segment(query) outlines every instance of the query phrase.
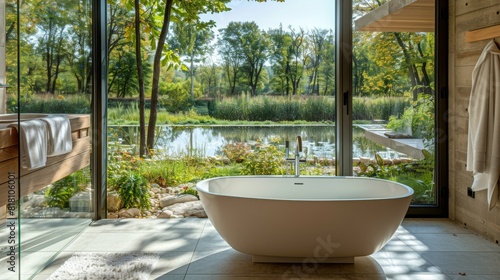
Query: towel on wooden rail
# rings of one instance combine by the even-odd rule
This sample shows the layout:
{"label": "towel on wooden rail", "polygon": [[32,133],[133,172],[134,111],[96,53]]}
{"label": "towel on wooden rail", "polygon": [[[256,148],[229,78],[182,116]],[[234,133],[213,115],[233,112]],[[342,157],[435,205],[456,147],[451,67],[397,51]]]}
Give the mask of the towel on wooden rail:
{"label": "towel on wooden rail", "polygon": [[51,157],[68,153],[72,151],[72,147],[71,126],[69,119],[65,116],[61,115],[51,115],[47,117],[41,118],[41,120],[47,123],[48,134],[47,149],[47,156]]}
{"label": "towel on wooden rail", "polygon": [[35,119],[33,120],[23,121],[19,123],[13,123],[8,126],[10,127],[14,127],[18,130],[19,138],[20,160],[22,168],[34,169],[42,167],[46,165],[47,155],[47,147],[48,131],[46,122],[39,119]]}

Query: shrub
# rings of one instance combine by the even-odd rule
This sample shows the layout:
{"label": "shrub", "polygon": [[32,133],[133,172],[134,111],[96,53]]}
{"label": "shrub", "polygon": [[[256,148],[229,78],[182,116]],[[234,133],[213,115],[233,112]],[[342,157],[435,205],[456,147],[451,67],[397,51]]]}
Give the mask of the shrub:
{"label": "shrub", "polygon": [[225,156],[232,162],[238,163],[242,163],[245,159],[250,153],[250,146],[246,143],[239,142],[235,143],[229,143],[224,146],[222,150]]}
{"label": "shrub", "polygon": [[149,187],[149,182],[141,175],[135,174],[131,172],[127,176],[123,176],[117,181],[118,187],[117,191],[119,195],[124,201],[124,207],[127,208],[151,209]]}
{"label": "shrub", "polygon": [[184,186],[182,191],[178,194],[181,195],[191,195],[195,196],[199,199],[198,193],[195,187],[192,187]]}
{"label": "shrub", "polygon": [[285,154],[272,145],[258,145],[255,151],[248,156],[246,160],[242,164],[243,166],[241,172],[244,175],[285,175],[285,170],[283,166],[283,161]]}
{"label": "shrub", "polygon": [[47,204],[51,207],[57,207],[61,209],[69,208],[69,204],[70,198],[74,196],[78,192],[84,190],[90,180],[89,168],[87,168],[78,171],[53,183],[47,190],[45,193],[45,197],[47,201]]}
{"label": "shrub", "polygon": [[406,107],[401,117],[393,116],[390,117],[387,127],[398,132],[409,132],[414,137],[423,139],[426,146],[429,150],[433,151],[434,127],[435,122],[434,115],[434,96],[427,94],[420,94],[415,102],[411,102],[410,106]]}

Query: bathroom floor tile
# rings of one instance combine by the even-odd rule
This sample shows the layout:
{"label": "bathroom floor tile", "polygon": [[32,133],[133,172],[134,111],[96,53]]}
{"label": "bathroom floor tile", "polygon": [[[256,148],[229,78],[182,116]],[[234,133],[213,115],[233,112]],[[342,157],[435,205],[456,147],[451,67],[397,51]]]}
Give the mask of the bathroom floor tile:
{"label": "bathroom floor tile", "polygon": [[73,255],[73,252],[63,252],[57,256],[52,262],[41,271],[39,272],[37,276],[43,277],[47,278],[53,273],[67,260]]}
{"label": "bathroom floor tile", "polygon": [[[187,273],[189,275],[223,275],[246,276],[252,277],[256,275],[283,275],[292,274],[294,267],[298,264],[281,264],[259,263],[253,263],[250,255],[245,254],[238,252],[233,249],[227,249],[217,252],[195,252]],[[308,274],[316,274],[316,271],[308,271]]]}
{"label": "bathroom floor tile", "polygon": [[469,230],[458,224],[454,223],[449,220],[445,218],[436,218],[432,219],[422,218],[412,218],[410,219],[405,219],[402,223],[401,227],[408,232],[413,233],[453,233],[457,234],[462,233],[471,233]]}
{"label": "bathroom floor tile", "polygon": [[181,274],[181,275],[168,274],[160,275],[152,274],[149,279],[150,280],[183,280],[185,279],[185,275]]}
{"label": "bathroom floor tile", "polygon": [[186,276],[185,280],[258,280],[256,279],[262,280],[291,279],[322,279],[317,276],[318,275],[313,275],[305,276],[301,278],[292,277],[288,277],[284,276],[284,277],[279,276],[259,275],[257,274],[252,276],[224,275],[186,275]]}
{"label": "bathroom floor tile", "polygon": [[153,270],[151,274],[160,276],[161,275],[185,275],[187,271],[188,267],[193,256],[193,252],[155,252],[161,255]]}
{"label": "bathroom floor tile", "polygon": [[413,234],[399,235],[398,238],[415,251],[493,251],[500,252],[500,247],[496,246],[492,246],[492,243],[474,234],[449,234]]}
{"label": "bathroom floor tile", "polygon": [[500,256],[500,252],[469,252],[471,251],[463,252],[432,252],[421,252],[421,254],[424,258],[438,267],[444,273],[450,276],[460,276],[460,274],[464,274],[468,276],[477,275],[496,275],[498,280],[500,277]]}
{"label": "bathroom floor tile", "polygon": [[420,274],[416,274],[390,275],[386,275],[386,278],[383,279],[392,280],[450,280],[452,279],[448,276],[444,274],[424,273]]}
{"label": "bathroom floor tile", "polygon": [[131,232],[159,232],[178,231],[201,232],[204,228],[207,219],[189,218],[184,219],[127,219],[105,220],[98,221],[92,224],[89,228],[96,230],[94,231],[109,232],[120,232],[124,230]]}
{"label": "bathroom floor tile", "polygon": [[[129,252],[133,251],[156,252],[161,255],[149,279],[172,280],[199,280],[308,279],[380,280],[384,279],[405,280],[487,280],[500,279],[500,247],[470,232],[466,229],[445,219],[406,219],[393,238],[378,252],[370,256],[355,258],[355,264],[319,264],[307,263],[285,264],[253,263],[250,256],[236,251],[229,246],[218,233],[208,219],[154,219],[106,220],[95,222],[74,240],[55,260],[36,276],[36,280],[45,280],[75,252]],[[465,276],[458,274],[464,272]]]}
{"label": "bathroom floor tile", "polygon": [[83,241],[77,240],[74,245],[70,245],[67,250],[72,251],[97,252],[114,252],[131,251],[135,252],[140,251],[193,251],[199,239],[201,232],[171,231],[163,233],[151,232],[146,233],[125,231],[125,233],[121,232],[107,232],[84,234],[81,236],[87,240]]}
{"label": "bathroom floor tile", "polygon": [[223,249],[229,249],[231,248],[223,238],[216,231],[212,230],[207,230],[209,231],[204,231],[201,235],[198,243],[196,247],[195,251],[211,251]]}

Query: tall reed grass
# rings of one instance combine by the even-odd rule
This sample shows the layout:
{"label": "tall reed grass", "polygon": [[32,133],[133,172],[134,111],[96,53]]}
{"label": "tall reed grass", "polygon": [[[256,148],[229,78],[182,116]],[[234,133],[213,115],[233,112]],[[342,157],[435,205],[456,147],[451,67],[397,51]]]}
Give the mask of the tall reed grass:
{"label": "tall reed grass", "polygon": [[[216,101],[211,116],[201,115],[192,110],[183,113],[173,114],[163,110],[158,111],[157,118],[157,124],[212,124],[219,123],[223,120],[228,121],[258,121],[262,122],[271,121],[276,122],[289,121],[334,122],[336,114],[335,98],[331,97],[317,96],[297,96],[293,97],[271,96],[265,96],[249,97],[244,94],[238,97],[226,98]],[[87,114],[91,112],[90,95],[68,95],[64,96],[42,95],[33,95],[19,99],[19,104],[15,97],[9,95],[8,102],[8,113],[15,113],[19,108],[21,113],[62,113]],[[411,98],[397,97],[381,97],[379,98],[353,98],[352,111],[352,119],[356,121],[361,120],[389,120],[390,116],[400,117],[406,107],[410,107]],[[108,108],[108,119],[110,124],[139,124],[139,110],[137,101],[129,104],[118,103],[113,107]],[[145,109],[146,123],[149,116],[149,109]]]}
{"label": "tall reed grass", "polygon": [[[249,98],[244,95],[232,98],[227,98],[217,101],[212,116],[218,119],[233,121],[239,120],[254,121],[295,121],[334,122],[336,113],[335,99],[331,97],[277,97],[261,96]],[[376,120],[374,119],[389,120],[389,116],[399,116],[404,112],[404,108],[410,106],[410,100],[403,98],[353,98],[352,114],[353,120]]]}
{"label": "tall reed grass", "polygon": [[47,94],[37,94],[23,97],[18,100],[16,96],[9,95],[7,102],[7,109],[9,113],[14,113],[18,112],[25,113],[50,113],[83,114],[87,114],[91,112],[91,108],[90,95],[85,94],[65,95],[66,96]]}

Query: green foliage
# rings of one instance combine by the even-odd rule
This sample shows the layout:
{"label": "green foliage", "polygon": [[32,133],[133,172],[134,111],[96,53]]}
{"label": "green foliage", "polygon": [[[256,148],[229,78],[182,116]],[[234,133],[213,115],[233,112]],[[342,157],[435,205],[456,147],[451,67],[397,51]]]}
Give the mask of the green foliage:
{"label": "green foliage", "polygon": [[196,162],[193,158],[186,157],[182,157],[179,159],[163,159],[154,161],[154,164],[147,162],[141,165],[139,169],[141,174],[151,182],[159,185],[163,187],[179,185],[183,183],[191,182],[198,178],[203,169]]}
{"label": "green foliage", "polygon": [[[249,98],[245,96],[238,96],[240,97],[226,98],[216,102],[214,111],[211,115],[218,119],[229,120],[233,121],[237,120],[258,121],[295,121],[300,120],[314,122],[333,122],[335,119],[335,99],[330,97],[298,97],[292,98],[275,96],[271,97],[261,96]],[[353,120],[372,120],[376,119],[389,120],[391,115],[401,115],[410,102],[408,98],[391,97],[393,98],[354,98],[352,110]]]}
{"label": "green foliage", "polygon": [[130,172],[128,175],[120,177],[117,182],[117,191],[119,195],[124,201],[124,207],[127,208],[151,209],[149,188],[149,182],[141,175]]}
{"label": "green foliage", "polygon": [[[129,151],[125,149],[120,144],[116,143],[112,143],[108,147],[107,174],[107,181],[108,189],[113,190],[117,190],[120,185],[120,181],[123,178],[128,176],[130,172],[134,171],[140,166],[142,159],[136,155]],[[112,129],[110,133],[115,133]]]}
{"label": "green foliage", "polygon": [[61,209],[69,208],[69,201],[71,197],[77,193],[77,189],[72,185],[67,185],[63,183],[54,183],[52,187],[49,187],[45,194],[47,202],[50,207],[57,207]]}
{"label": "green foliage", "polygon": [[9,93],[7,103],[7,111],[10,113],[16,113],[19,108],[21,113],[42,113],[69,114],[67,113],[76,114],[89,114],[91,109],[90,104],[90,96],[82,94],[70,95],[35,94],[28,94],[21,97],[18,105],[16,96],[10,95]]}
{"label": "green foliage", "polygon": [[239,142],[235,143],[229,143],[224,146],[222,150],[224,155],[232,162],[239,163],[243,162],[251,153],[250,150],[250,146],[246,143]]}
{"label": "green foliage", "polygon": [[312,121],[328,121],[333,122],[335,118],[335,106],[333,98],[325,97],[308,97],[300,98],[276,97],[260,96],[250,98],[244,95],[233,98],[226,98],[220,101],[216,102],[213,117],[225,120],[268,121],[274,121],[278,122],[285,121],[295,121],[299,120]]}
{"label": "green foliage", "polygon": [[161,108],[165,108],[167,111],[175,113],[175,112],[186,111],[190,109],[193,104],[190,95],[190,88],[189,81],[185,81],[183,82],[168,82],[160,84],[159,92],[160,96],[158,101]]}
{"label": "green foliage", "polygon": [[178,194],[181,195],[191,195],[195,196],[199,199],[198,193],[195,187],[192,187],[184,186],[182,191]]}
{"label": "green foliage", "polygon": [[[171,113],[164,111],[159,111],[157,115],[157,123],[160,124],[215,124],[217,121],[213,118],[209,116],[197,114],[195,110],[191,110],[183,112],[175,113]],[[113,108],[108,108],[108,124],[113,125],[135,124],[139,124],[139,114],[138,103],[133,103],[129,106],[125,106],[120,104]],[[149,115],[149,110],[146,110],[146,116]],[[146,117],[146,123],[149,119]]]}
{"label": "green foliage", "polygon": [[246,160],[242,163],[243,165],[241,172],[244,175],[281,175],[285,174],[285,170],[283,166],[283,160],[285,156],[284,152],[277,149],[276,146],[270,145],[257,145],[255,151],[248,156]]}
{"label": "green foliage", "polygon": [[69,204],[70,198],[74,196],[77,193],[85,189],[90,180],[90,175],[88,169],[83,169],[74,173],[55,182],[49,187],[45,193],[45,197],[49,206],[52,207],[57,207],[61,209],[69,208]]}
{"label": "green foliage", "polygon": [[401,183],[411,187],[414,191],[413,203],[418,204],[431,204],[435,202],[434,189],[434,182],[433,178],[434,170],[434,155],[423,149],[424,159],[419,161],[408,163],[403,163],[391,165],[386,164],[379,154],[375,154],[375,162],[367,163],[360,162],[358,166],[360,171],[356,174],[359,176],[368,177],[374,177],[384,179]]}
{"label": "green foliage", "polygon": [[403,132],[408,133],[417,138],[422,138],[427,149],[433,150],[434,128],[435,124],[434,113],[434,98],[432,95],[424,94],[419,94],[416,101],[411,102],[411,106],[407,107],[401,117],[391,116],[387,127],[397,132]]}
{"label": "green foliage", "polygon": [[403,113],[405,107],[407,107],[410,103],[409,99],[405,98],[398,97],[384,98],[386,97],[376,98],[358,98],[353,98],[352,112],[353,116],[353,120],[373,120],[377,119],[382,120],[389,120],[390,116],[395,115],[399,115]]}

